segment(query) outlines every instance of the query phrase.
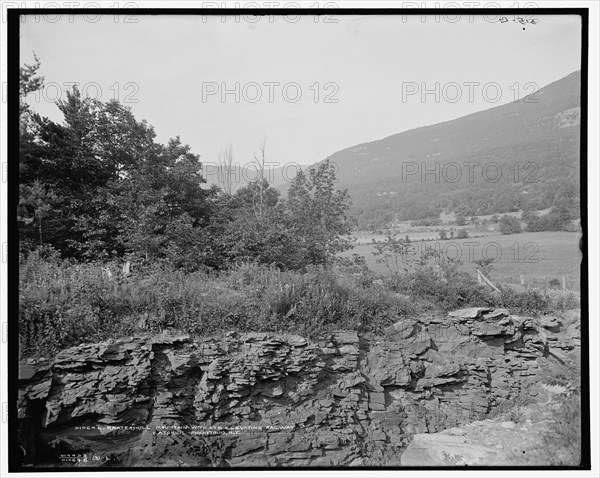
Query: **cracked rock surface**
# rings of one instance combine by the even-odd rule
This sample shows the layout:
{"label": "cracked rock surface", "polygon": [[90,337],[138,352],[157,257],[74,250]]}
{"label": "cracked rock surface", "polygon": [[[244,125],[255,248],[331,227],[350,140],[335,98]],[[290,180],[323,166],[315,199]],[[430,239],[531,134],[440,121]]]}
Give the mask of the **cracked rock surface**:
{"label": "cracked rock surface", "polygon": [[[202,340],[173,335],[139,336],[65,349],[53,361],[33,360],[20,363],[18,408],[20,441],[24,465],[60,466],[193,467],[402,466],[401,455],[412,440],[434,440],[426,435],[484,419],[497,406],[524,393],[544,396],[545,390],[535,382],[540,360],[562,360],[579,347],[578,317],[536,319],[514,316],[504,309],[470,308],[450,313],[447,317],[429,317],[400,321],[388,328],[383,338],[368,338],[352,331],[335,332],[311,341],[299,336],[234,332]],[[64,455],[84,456],[86,461],[64,462]]]}

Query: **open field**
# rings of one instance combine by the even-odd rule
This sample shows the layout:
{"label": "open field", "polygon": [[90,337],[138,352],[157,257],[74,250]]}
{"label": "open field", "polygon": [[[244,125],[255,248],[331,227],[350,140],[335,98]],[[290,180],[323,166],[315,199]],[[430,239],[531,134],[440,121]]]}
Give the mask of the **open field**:
{"label": "open field", "polygon": [[[414,252],[418,253],[426,247],[446,252],[447,257],[460,259],[464,271],[475,271],[473,261],[486,257],[497,258],[494,262],[490,277],[493,282],[519,284],[521,273],[524,277],[526,285],[541,287],[548,287],[551,279],[558,279],[561,283],[564,276],[568,289],[578,291],[580,287],[580,270],[581,254],[579,248],[580,233],[564,232],[539,232],[508,235],[492,235],[484,237],[445,240],[421,241],[417,234],[408,234],[414,242]],[[349,256],[355,253],[364,256],[369,268],[378,273],[388,273],[385,264],[377,263],[373,245],[369,242],[373,237],[380,242],[384,236],[372,236],[361,235],[359,244],[342,255]],[[433,233],[426,236],[433,237]]]}

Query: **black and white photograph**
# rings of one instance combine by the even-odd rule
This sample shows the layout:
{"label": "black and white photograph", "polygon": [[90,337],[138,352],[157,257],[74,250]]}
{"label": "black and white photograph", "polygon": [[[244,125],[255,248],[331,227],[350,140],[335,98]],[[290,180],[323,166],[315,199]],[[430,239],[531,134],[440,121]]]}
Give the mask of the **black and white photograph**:
{"label": "black and white photograph", "polygon": [[597,52],[598,9],[582,3],[499,2],[496,8],[427,2],[150,2],[50,3],[3,3],[4,52],[3,99],[2,210],[2,294],[2,469],[17,477],[29,473],[147,473],[233,471],[377,472],[386,470],[443,473],[474,469],[479,477],[493,471],[593,474],[597,461],[597,310],[589,311],[598,293],[588,275],[597,272],[597,220],[597,122],[597,65],[589,51]]}

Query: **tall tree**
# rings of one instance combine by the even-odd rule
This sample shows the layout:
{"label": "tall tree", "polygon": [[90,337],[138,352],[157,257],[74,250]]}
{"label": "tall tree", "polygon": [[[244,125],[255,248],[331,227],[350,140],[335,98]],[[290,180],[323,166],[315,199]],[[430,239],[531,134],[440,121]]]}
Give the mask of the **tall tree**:
{"label": "tall tree", "polygon": [[198,156],[192,153],[189,146],[182,144],[180,138],[171,139],[166,146],[155,145],[139,163],[124,176],[117,181],[113,181],[108,189],[108,193],[120,216],[117,220],[120,224],[118,239],[127,252],[133,256],[146,259],[155,258],[166,258],[168,247],[172,251],[186,247],[191,249],[194,235],[198,237],[197,244],[203,243],[201,229],[208,224],[210,212],[209,197],[213,194],[213,190],[204,190],[201,186],[205,181],[201,174],[201,164]]}
{"label": "tall tree", "polygon": [[139,257],[163,258],[176,249],[197,250],[206,240],[196,240],[192,248],[190,242],[208,222],[210,190],[202,190],[203,180],[199,158],[177,136],[166,145],[156,144],[154,129],[144,121],[138,121],[130,110],[115,100],[105,103],[82,96],[77,88],[67,92],[65,99],[56,103],[64,118],[63,123],[56,123],[31,111],[23,99],[43,82],[37,73],[39,61],[33,65],[23,67],[21,73],[21,113],[28,121],[23,121],[21,140],[19,217],[21,238],[32,244],[48,243],[60,249],[64,255],[82,259],[97,259],[126,253]]}
{"label": "tall tree", "polygon": [[306,264],[319,264],[326,265],[331,263],[335,260],[336,254],[352,247],[350,234],[353,228],[354,223],[347,215],[350,205],[348,191],[335,189],[336,178],[335,173],[335,167],[326,159],[310,171],[308,177],[300,170],[288,190],[288,198],[286,204],[289,224],[296,234],[298,251],[305,256]]}

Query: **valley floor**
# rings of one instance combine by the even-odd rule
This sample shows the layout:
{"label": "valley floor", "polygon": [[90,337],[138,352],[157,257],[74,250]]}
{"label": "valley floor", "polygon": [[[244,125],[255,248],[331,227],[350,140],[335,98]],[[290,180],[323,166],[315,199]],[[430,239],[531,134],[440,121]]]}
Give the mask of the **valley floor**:
{"label": "valley floor", "polygon": [[[552,279],[556,279],[561,285],[564,277],[567,290],[578,291],[580,290],[581,262],[582,255],[578,246],[582,234],[567,232],[530,232],[508,235],[480,232],[469,233],[473,236],[465,239],[456,239],[440,240],[435,231],[407,233],[409,239],[414,242],[414,249],[418,254],[426,248],[432,248],[446,253],[448,257],[462,261],[461,269],[474,273],[475,267],[474,261],[485,257],[496,258],[489,278],[496,283],[520,284],[520,278],[522,274],[526,285],[535,287],[548,288]],[[364,233],[356,233],[357,245],[342,255],[348,257],[355,253],[364,256],[368,267],[379,274],[389,272],[384,263],[378,263],[374,254],[373,239],[379,242],[384,240],[384,236]]]}

